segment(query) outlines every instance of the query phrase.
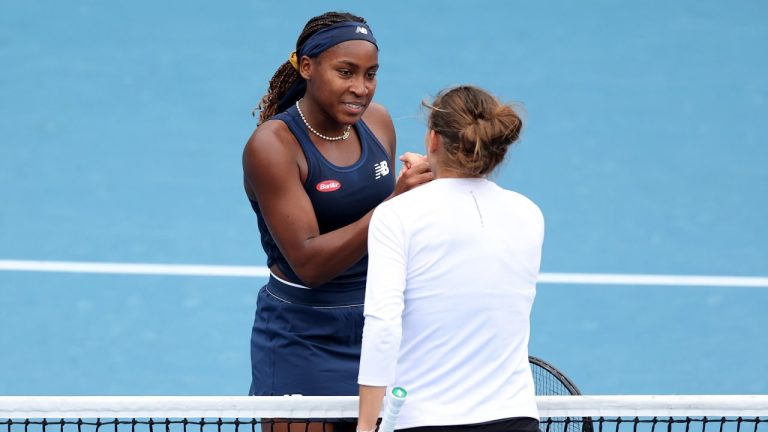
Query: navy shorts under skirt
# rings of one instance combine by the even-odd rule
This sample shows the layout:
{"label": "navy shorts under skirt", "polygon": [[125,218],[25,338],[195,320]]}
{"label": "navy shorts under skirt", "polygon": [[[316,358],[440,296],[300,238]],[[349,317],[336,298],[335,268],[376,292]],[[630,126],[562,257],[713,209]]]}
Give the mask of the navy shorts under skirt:
{"label": "navy shorts under skirt", "polygon": [[333,296],[323,296],[322,306],[309,306],[303,296],[321,294],[311,290],[288,286],[272,276],[269,281],[259,292],[251,340],[252,381],[249,394],[259,396],[298,394],[309,396],[356,396],[358,392],[357,380],[362,340],[364,292],[342,294],[341,305],[335,305]]}

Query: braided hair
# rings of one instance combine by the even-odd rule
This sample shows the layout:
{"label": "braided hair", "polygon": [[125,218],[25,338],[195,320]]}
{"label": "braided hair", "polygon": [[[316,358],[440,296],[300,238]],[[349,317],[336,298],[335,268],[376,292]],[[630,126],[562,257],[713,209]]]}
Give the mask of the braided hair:
{"label": "braided hair", "polygon": [[[285,61],[277,70],[270,81],[267,93],[263,96],[257,108],[260,110],[258,125],[262,123],[278,113],[278,104],[285,96],[291,86],[299,79],[303,79],[298,72],[289,61]],[[311,18],[306,24],[296,43],[296,52],[298,53],[303,45],[313,34],[322,29],[338,23],[352,21],[357,22],[366,23],[365,19],[349,13],[341,12],[325,12],[327,13]],[[285,102],[291,105],[296,100]]]}

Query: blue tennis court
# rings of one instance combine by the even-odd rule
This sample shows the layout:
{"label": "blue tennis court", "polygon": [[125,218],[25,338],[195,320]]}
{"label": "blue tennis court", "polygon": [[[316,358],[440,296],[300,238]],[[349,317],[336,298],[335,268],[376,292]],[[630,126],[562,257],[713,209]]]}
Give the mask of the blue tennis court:
{"label": "blue tennis court", "polygon": [[[0,1],[0,265],[0,395],[246,395],[250,379],[249,338],[257,291],[265,280],[258,276],[140,274],[120,271],[119,264],[264,267],[255,218],[242,189],[241,150],[257,121],[250,115],[277,66],[287,58],[306,19],[330,9],[347,10],[366,17],[380,42],[380,69],[376,99],[388,107],[397,127],[399,151],[421,151],[424,130],[420,101],[448,85],[471,82],[525,106],[527,122],[522,139],[494,179],[504,186],[525,193],[542,207],[547,225],[542,272],[548,275],[617,275],[628,283],[580,283],[571,278],[540,283],[532,324],[530,352],[562,368],[587,394],[768,394],[768,158],[768,3],[759,1],[537,2],[484,1],[392,2],[233,1],[219,4],[210,2],[88,1]],[[632,284],[632,275],[730,277],[749,282]],[[67,271],[22,270],[32,262],[66,262]],[[77,271],[77,263],[116,263],[114,272]]]}

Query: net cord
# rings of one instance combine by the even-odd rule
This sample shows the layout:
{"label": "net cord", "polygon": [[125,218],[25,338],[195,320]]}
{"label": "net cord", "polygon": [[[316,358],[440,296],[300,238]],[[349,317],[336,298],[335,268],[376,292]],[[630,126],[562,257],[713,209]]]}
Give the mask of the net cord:
{"label": "net cord", "polygon": [[[0,396],[0,419],[52,418],[57,419],[82,418],[257,418],[261,417],[300,418],[356,418],[358,413],[358,398],[354,396],[280,396],[276,397],[242,396]],[[540,417],[670,417],[702,416],[719,417],[725,416],[768,417],[768,395],[710,395],[682,396],[660,395],[624,395],[620,396],[536,396]]]}

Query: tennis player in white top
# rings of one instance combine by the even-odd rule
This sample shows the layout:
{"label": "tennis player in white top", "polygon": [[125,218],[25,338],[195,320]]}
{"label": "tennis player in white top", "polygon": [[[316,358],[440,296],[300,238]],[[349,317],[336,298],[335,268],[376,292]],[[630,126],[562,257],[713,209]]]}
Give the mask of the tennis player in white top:
{"label": "tennis player in white top", "polygon": [[521,194],[502,188],[486,178],[503,159],[510,145],[517,140],[523,123],[511,105],[504,104],[486,91],[473,86],[461,86],[442,91],[431,104],[424,104],[430,110],[425,153],[436,180],[381,204],[374,211],[368,234],[369,266],[364,310],[365,320],[359,377],[360,391],[359,431],[374,431],[386,388],[399,385],[409,392],[397,421],[397,430],[452,431],[538,431],[538,419],[533,380],[528,360],[530,313],[536,290],[544,231],[543,214],[533,202]]}

